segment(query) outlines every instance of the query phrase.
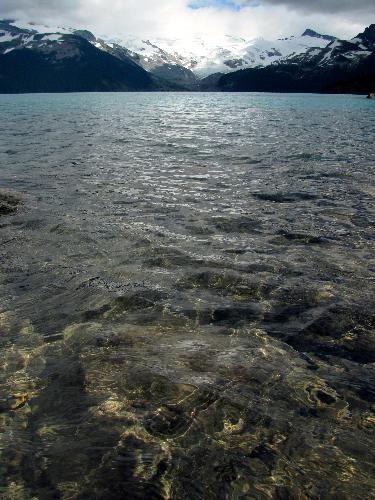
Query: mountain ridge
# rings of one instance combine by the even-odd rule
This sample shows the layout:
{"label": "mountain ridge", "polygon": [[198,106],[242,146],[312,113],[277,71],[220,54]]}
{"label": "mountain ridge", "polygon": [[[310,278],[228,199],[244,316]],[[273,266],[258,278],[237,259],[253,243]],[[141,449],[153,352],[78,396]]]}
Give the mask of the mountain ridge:
{"label": "mountain ridge", "polygon": [[246,69],[232,74],[222,75],[217,78],[215,88],[210,90],[233,91],[259,91],[282,92],[330,92],[369,93],[375,90],[375,23],[350,40],[342,40],[336,39],[328,44],[324,49],[310,49],[304,54],[296,56],[261,69]]}
{"label": "mountain ridge", "polygon": [[332,41],[336,39],[336,37],[330,35],[322,34],[321,34],[310,28],[307,28],[302,35],[303,36],[309,36],[324,39],[328,41]]}
{"label": "mountain ridge", "polygon": [[[76,34],[84,38],[98,48],[118,56],[120,51],[146,70],[160,77],[175,78],[176,83],[187,84],[192,84],[197,80],[218,72],[226,73],[250,67],[266,66],[284,58],[304,53],[312,47],[322,48],[336,38],[328,35],[322,35],[308,27],[302,35],[294,35],[276,40],[266,40],[262,38],[246,40],[242,38],[229,35],[222,35],[219,39],[191,34],[189,39],[148,38],[144,39],[128,35],[117,36],[95,35],[90,31],[83,29],[44,26],[33,23],[23,23],[23,30],[35,34]],[[13,20],[3,20],[3,29],[11,31],[17,22]]]}
{"label": "mountain ridge", "polygon": [[[15,20],[0,20],[0,92],[128,91],[181,90],[248,91],[334,91],[338,90],[368,92],[373,91],[373,60],[375,49],[375,23],[350,40],[341,40],[333,36],[321,34],[308,27],[300,36],[292,36],[269,42],[261,38],[250,41],[225,34],[220,41],[195,37],[183,53],[182,41],[177,39],[142,39],[128,37],[128,43],[123,38],[96,36],[90,30],[38,25],[34,23],[17,24]],[[355,83],[358,78],[363,82]]]}

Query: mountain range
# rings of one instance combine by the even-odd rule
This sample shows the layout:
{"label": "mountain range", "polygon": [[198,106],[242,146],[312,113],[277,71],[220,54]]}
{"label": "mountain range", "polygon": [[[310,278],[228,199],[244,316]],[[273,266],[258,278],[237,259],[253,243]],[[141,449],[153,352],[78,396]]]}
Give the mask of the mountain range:
{"label": "mountain range", "polygon": [[270,41],[260,38],[251,40],[225,35],[218,40],[195,35],[188,39],[142,39],[126,35],[106,36],[97,36],[87,30],[2,20],[0,24],[0,92],[35,92],[171,90],[245,91],[350,92],[367,93],[375,89],[375,24],[370,26],[351,40],[340,40],[330,35],[323,35],[308,28],[303,34]]}
{"label": "mountain range", "polygon": [[[333,40],[324,48],[320,49],[310,48],[303,54],[293,56],[263,68],[248,69],[229,75],[218,75],[214,85],[215,90],[228,91],[266,91],[289,92],[317,92],[340,93],[369,93],[375,89],[375,24],[371,24],[363,33],[350,40]],[[206,87],[211,87],[212,83],[208,80]]]}

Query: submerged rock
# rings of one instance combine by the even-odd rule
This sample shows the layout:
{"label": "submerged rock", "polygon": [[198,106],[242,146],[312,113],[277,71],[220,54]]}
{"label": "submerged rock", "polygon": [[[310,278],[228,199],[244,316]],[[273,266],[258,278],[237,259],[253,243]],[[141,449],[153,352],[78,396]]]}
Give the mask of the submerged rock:
{"label": "submerged rock", "polygon": [[16,410],[24,405],[28,399],[28,394],[26,393],[22,393],[18,394],[11,394],[11,395],[0,398],[0,413],[3,412],[7,411]]}
{"label": "submerged rock", "polygon": [[256,192],[252,195],[259,200],[277,203],[294,203],[303,201],[307,201],[314,200],[318,198],[318,196],[312,193],[304,192],[293,192],[289,193],[281,192]]}
{"label": "submerged rock", "polygon": [[20,202],[20,201],[17,197],[12,194],[8,193],[9,192],[0,191],[0,216],[5,215],[11,214],[15,212],[16,212],[18,206]]}

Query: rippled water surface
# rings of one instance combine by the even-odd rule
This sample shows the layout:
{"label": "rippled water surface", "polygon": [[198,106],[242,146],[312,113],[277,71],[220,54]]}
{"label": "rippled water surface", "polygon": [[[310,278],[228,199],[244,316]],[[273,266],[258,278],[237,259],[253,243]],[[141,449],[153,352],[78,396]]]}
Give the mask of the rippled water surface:
{"label": "rippled water surface", "polygon": [[9,194],[0,211],[0,452],[0,497],[7,500],[60,499],[367,499],[375,497],[375,350],[373,305],[374,279],[373,226],[374,220],[375,104],[359,96],[243,94],[138,94],[33,95],[0,96],[0,190]]}

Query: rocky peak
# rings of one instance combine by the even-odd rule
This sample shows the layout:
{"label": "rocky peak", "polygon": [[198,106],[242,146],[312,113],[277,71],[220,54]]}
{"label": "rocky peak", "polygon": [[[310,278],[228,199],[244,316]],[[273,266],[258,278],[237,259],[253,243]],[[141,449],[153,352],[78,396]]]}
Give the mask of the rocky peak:
{"label": "rocky peak", "polygon": [[74,34],[79,36],[82,38],[83,38],[89,42],[96,42],[96,37],[90,31],[86,30],[76,30],[75,29]]}
{"label": "rocky peak", "polygon": [[309,28],[307,29],[306,29],[302,35],[303,36],[307,36],[322,39],[329,41],[333,41],[337,38],[336,37],[329,35],[323,35]]}
{"label": "rocky peak", "polygon": [[32,31],[24,29],[19,28],[13,24],[15,21],[11,19],[0,19],[0,30],[11,33],[15,35],[29,33],[33,33]]}
{"label": "rocky peak", "polygon": [[372,24],[364,30],[364,32],[357,35],[357,38],[361,38],[363,40],[368,42],[375,43],[375,24]]}

